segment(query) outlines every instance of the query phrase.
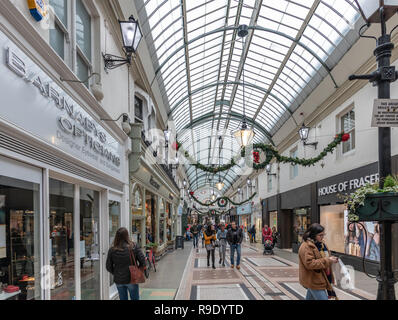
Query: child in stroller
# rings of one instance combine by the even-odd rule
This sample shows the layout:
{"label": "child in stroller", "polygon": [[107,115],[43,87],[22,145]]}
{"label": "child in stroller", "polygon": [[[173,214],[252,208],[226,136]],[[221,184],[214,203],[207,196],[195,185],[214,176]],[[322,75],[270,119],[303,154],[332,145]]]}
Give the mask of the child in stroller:
{"label": "child in stroller", "polygon": [[272,239],[267,239],[266,241],[265,239],[264,246],[264,250],[263,255],[274,255],[274,254],[273,250],[274,246]]}

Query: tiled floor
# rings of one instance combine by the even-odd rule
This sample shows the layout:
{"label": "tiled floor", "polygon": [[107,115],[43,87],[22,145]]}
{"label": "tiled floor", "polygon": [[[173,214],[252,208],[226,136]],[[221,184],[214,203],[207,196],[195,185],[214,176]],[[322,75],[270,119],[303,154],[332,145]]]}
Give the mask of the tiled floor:
{"label": "tiled floor", "polygon": [[[242,258],[240,270],[230,268],[229,264],[222,268],[218,263],[219,256],[216,250],[216,269],[207,266],[206,249],[200,248],[198,252],[193,249],[186,265],[184,274],[181,280],[181,285],[175,297],[176,300],[276,300],[301,300],[305,299],[306,291],[299,283],[298,278],[298,264],[278,255],[264,255],[260,246],[251,246],[247,244],[243,244],[242,249]],[[368,299],[375,300],[374,296],[358,289],[351,292],[346,292],[336,288],[336,292],[340,300],[357,300]],[[229,258],[229,249],[226,256]]]}

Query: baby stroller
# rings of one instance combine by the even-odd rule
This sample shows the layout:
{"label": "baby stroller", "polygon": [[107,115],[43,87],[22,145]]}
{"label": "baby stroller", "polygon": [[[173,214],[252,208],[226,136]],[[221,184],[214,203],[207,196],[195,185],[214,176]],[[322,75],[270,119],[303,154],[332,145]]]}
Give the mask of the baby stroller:
{"label": "baby stroller", "polygon": [[274,245],[272,241],[273,240],[268,239],[266,241],[265,239],[264,246],[264,250],[263,255],[274,255],[274,250],[273,252]]}

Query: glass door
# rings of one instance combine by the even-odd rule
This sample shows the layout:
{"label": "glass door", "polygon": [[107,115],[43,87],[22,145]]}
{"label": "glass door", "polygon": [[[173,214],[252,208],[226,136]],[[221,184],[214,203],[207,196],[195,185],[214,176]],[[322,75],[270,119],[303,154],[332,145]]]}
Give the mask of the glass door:
{"label": "glass door", "polygon": [[[42,249],[42,237],[41,192],[42,170],[0,156],[0,300],[18,299],[23,300],[36,300],[43,299],[41,283]],[[2,291],[3,286],[8,288]]]}
{"label": "glass door", "polygon": [[101,279],[100,247],[100,222],[99,215],[100,209],[99,205],[100,199],[100,195],[98,191],[96,191],[81,187],[80,190],[80,264],[81,300],[100,300],[101,294],[101,287],[99,279]]}
{"label": "glass door", "polygon": [[[109,232],[108,234],[109,238],[109,248],[113,246],[114,239],[117,231],[121,226],[121,197],[113,196],[110,193],[108,202],[109,214],[108,220]],[[108,279],[107,281],[109,285],[109,298],[111,299],[114,294],[116,294],[117,290],[114,280],[112,275],[105,270],[105,274],[107,275]],[[106,259],[106,255],[104,258]]]}

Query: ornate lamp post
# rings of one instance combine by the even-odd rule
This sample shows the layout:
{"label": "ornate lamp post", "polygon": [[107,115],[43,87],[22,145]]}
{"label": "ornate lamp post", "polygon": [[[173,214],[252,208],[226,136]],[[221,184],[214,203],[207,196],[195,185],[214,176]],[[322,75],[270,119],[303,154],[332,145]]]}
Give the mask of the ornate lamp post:
{"label": "ornate lamp post", "polygon": [[[381,23],[381,36],[377,39],[377,46],[374,52],[378,65],[378,69],[371,74],[365,75],[351,75],[348,80],[365,79],[376,84],[378,88],[378,99],[390,99],[390,83],[396,81],[398,75],[394,66],[390,66],[390,59],[394,45],[391,41],[391,34],[388,34],[386,28],[386,21],[394,15],[398,9],[398,0],[382,0],[378,1],[372,0],[355,0],[364,19],[368,26],[372,23]],[[377,279],[379,285],[378,289],[377,300],[395,300],[395,294],[394,285],[395,281],[392,268],[392,221],[381,221],[380,240],[380,270]],[[379,142],[378,146],[379,158],[379,166],[380,188],[383,188],[385,178],[392,173],[391,160],[391,127],[379,127]]]}

